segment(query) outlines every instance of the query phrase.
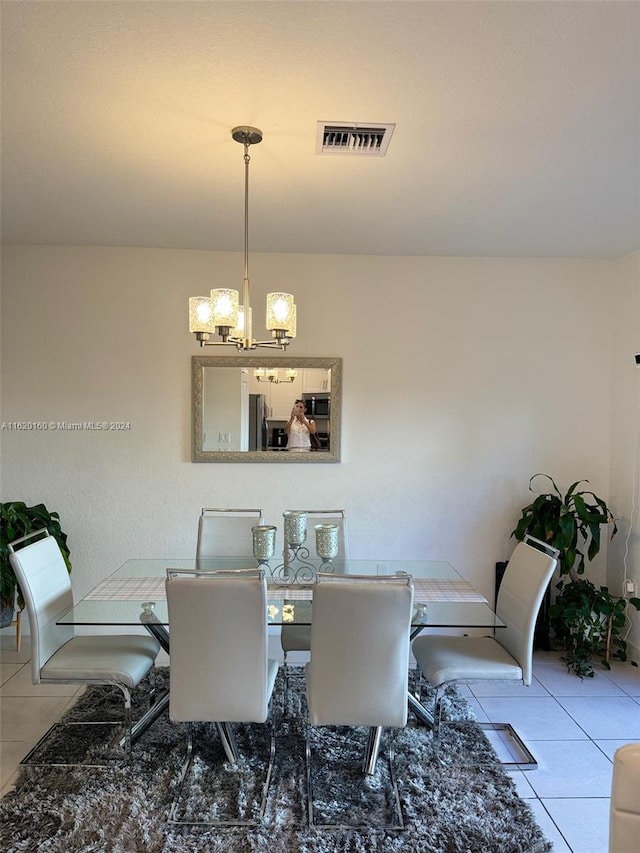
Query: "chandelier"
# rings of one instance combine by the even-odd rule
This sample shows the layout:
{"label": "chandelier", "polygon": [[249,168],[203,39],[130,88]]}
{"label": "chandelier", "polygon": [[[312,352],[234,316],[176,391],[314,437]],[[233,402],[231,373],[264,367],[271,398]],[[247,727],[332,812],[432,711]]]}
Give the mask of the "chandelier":
{"label": "chandelier", "polygon": [[[239,126],[232,130],[232,139],[244,145],[245,183],[244,214],[244,271],[242,304],[237,290],[225,288],[212,289],[209,297],[198,296],[189,298],[189,331],[194,333],[201,346],[235,346],[238,351],[247,351],[262,347],[286,350],[287,346],[296,335],[296,307],[293,296],[289,293],[277,292],[268,293],[266,305],[266,327],[272,334],[271,340],[257,341],[252,336],[252,313],[250,303],[250,288],[248,268],[248,226],[249,147],[262,141],[263,135],[259,129],[247,126]],[[220,340],[211,340],[211,335],[219,335]]]}
{"label": "chandelier", "polygon": [[276,384],[287,382],[293,383],[297,376],[297,370],[289,367],[284,373],[284,377],[281,376],[280,371],[276,368],[265,368],[264,367],[254,369],[254,376],[258,382],[269,382]]}

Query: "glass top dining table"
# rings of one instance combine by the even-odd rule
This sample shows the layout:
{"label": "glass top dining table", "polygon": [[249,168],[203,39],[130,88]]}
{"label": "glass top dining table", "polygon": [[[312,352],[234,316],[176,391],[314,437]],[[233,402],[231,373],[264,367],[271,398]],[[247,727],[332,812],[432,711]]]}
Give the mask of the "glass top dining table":
{"label": "glass top dining table", "polygon": [[[141,616],[152,613],[156,624],[168,625],[168,618],[164,582],[169,569],[208,571],[257,568],[254,557],[218,557],[195,559],[160,558],[152,559],[130,559],[99,584],[72,608],[57,619],[58,624],[82,626],[138,626],[145,621]],[[466,628],[500,628],[505,626],[485,598],[460,576],[450,563],[444,561],[348,559],[321,565],[318,570],[343,574],[374,576],[402,573],[412,575],[414,584],[414,607],[413,627]],[[275,567],[264,564],[268,585],[267,617],[270,625],[310,625],[312,621],[312,583],[283,582],[281,574],[274,581]]]}
{"label": "glass top dining table", "polygon": [[[170,654],[170,635],[165,590],[165,581],[168,569],[209,572],[258,567],[254,557],[218,557],[194,559],[130,559],[56,620],[58,624],[81,626],[142,626],[158,639],[163,649]],[[479,628],[492,630],[506,627],[485,598],[446,561],[430,561],[336,559],[313,566],[313,571],[364,576],[377,576],[404,573],[412,576],[414,587],[414,608],[411,639],[427,628]],[[294,564],[280,565],[261,563],[268,581],[267,619],[271,626],[312,625],[313,586],[306,573]],[[167,709],[170,691],[166,690],[131,728],[132,743]],[[433,716],[409,690],[407,697],[408,706],[418,720],[428,727],[433,726]]]}

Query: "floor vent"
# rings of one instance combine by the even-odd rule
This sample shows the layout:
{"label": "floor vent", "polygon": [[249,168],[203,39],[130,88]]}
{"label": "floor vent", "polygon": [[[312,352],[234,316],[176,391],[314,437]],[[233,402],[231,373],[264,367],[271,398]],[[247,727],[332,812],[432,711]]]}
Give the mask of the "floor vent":
{"label": "floor vent", "polygon": [[328,122],[318,122],[316,154],[340,154],[366,156],[385,156],[396,124],[368,124]]}

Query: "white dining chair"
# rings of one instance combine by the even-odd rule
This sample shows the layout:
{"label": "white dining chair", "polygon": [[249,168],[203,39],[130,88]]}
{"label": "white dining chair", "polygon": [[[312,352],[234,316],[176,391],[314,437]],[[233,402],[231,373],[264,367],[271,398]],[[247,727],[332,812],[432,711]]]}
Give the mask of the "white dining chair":
{"label": "white dining chair", "polygon": [[203,559],[210,557],[253,557],[253,550],[252,527],[263,523],[263,509],[237,509],[203,508],[199,518],[196,551],[196,566]]}
{"label": "white dining chair", "polygon": [[[263,723],[268,719],[270,701],[278,669],[278,661],[268,659],[267,588],[264,571],[260,569],[201,572],[167,569],[166,587],[171,643],[169,716],[173,722],[205,722],[215,724],[229,763],[234,767],[238,764],[238,751],[231,723]],[[191,724],[188,731],[187,752],[176,794],[170,811],[169,822],[179,824],[197,824],[205,821],[178,817],[179,804],[193,757],[193,734]],[[262,820],[271,773],[275,744],[272,732],[271,749],[258,819],[254,820],[222,820],[205,822],[214,825],[255,825]]]}
{"label": "white dining chair", "polygon": [[[496,606],[497,615],[506,627],[496,628],[493,635],[485,637],[428,635],[420,636],[414,640],[412,648],[418,667],[427,680],[436,690],[433,736],[434,751],[438,750],[441,731],[442,703],[446,688],[459,682],[480,681],[499,681],[531,685],[533,673],[533,649],[536,618],[545,592],[557,565],[558,551],[528,535],[513,551],[499,589]],[[503,762],[519,769],[534,769],[537,765],[536,760],[512,726],[507,723],[477,723],[481,728],[506,732],[520,754],[516,760]]]}
{"label": "white dining chair", "polygon": [[[344,562],[348,556],[347,522],[345,510],[337,509],[335,510],[300,510],[307,514],[309,524],[307,537],[310,541],[309,548],[313,551],[315,539],[313,529],[314,524],[334,524],[338,527],[339,535],[338,553],[335,559],[337,563]],[[283,683],[285,694],[285,707],[289,684],[290,672],[288,664],[288,656],[290,652],[310,653],[311,632],[310,625],[283,625],[281,629],[280,640],[283,653]]]}
{"label": "white dining chair", "polygon": [[[411,576],[378,576],[335,575],[319,573],[313,591],[313,617],[311,629],[311,658],[306,667],[308,718],[309,726],[306,750],[308,809],[308,823],[314,826],[313,791],[311,765],[311,729],[315,726],[366,726],[369,731],[363,762],[363,774],[370,776],[375,774],[383,727],[404,727],[406,723],[411,620],[413,609],[413,581]],[[398,826],[404,825],[393,767],[393,754],[389,751],[390,777],[394,791]]]}
{"label": "white dining chair", "polygon": [[[75,635],[73,625],[58,625],[56,620],[73,607],[72,589],[66,563],[55,539],[44,529],[29,534],[9,544],[9,558],[23,596],[29,619],[31,639],[31,671],[33,684],[104,684],[113,685],[120,689],[124,698],[124,744],[127,758],[131,752],[131,692],[153,668],[160,645],[151,635]],[[43,737],[23,760],[22,764],[36,764],[38,752],[52,734],[62,724],[56,724]],[[76,726],[83,723],[71,723]]]}
{"label": "white dining chair", "polygon": [[618,748],[614,753],[610,808],[610,820],[609,853],[637,853],[640,848],[640,743],[628,743]]}

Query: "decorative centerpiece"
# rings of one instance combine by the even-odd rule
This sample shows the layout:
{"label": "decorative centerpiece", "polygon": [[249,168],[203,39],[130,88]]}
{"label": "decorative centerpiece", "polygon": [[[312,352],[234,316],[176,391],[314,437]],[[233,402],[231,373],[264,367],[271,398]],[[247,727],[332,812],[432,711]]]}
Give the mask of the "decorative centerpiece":
{"label": "decorative centerpiece", "polygon": [[271,581],[279,585],[286,586],[314,583],[318,571],[333,572],[334,568],[332,561],[339,553],[339,527],[335,524],[319,524],[314,527],[317,560],[313,559],[309,548],[306,544],[307,536],[307,512],[291,510],[283,512],[284,524],[284,535],[283,562],[273,567],[268,563],[275,555],[276,527],[266,525],[257,525],[252,528],[254,556],[259,565],[267,567]]}

